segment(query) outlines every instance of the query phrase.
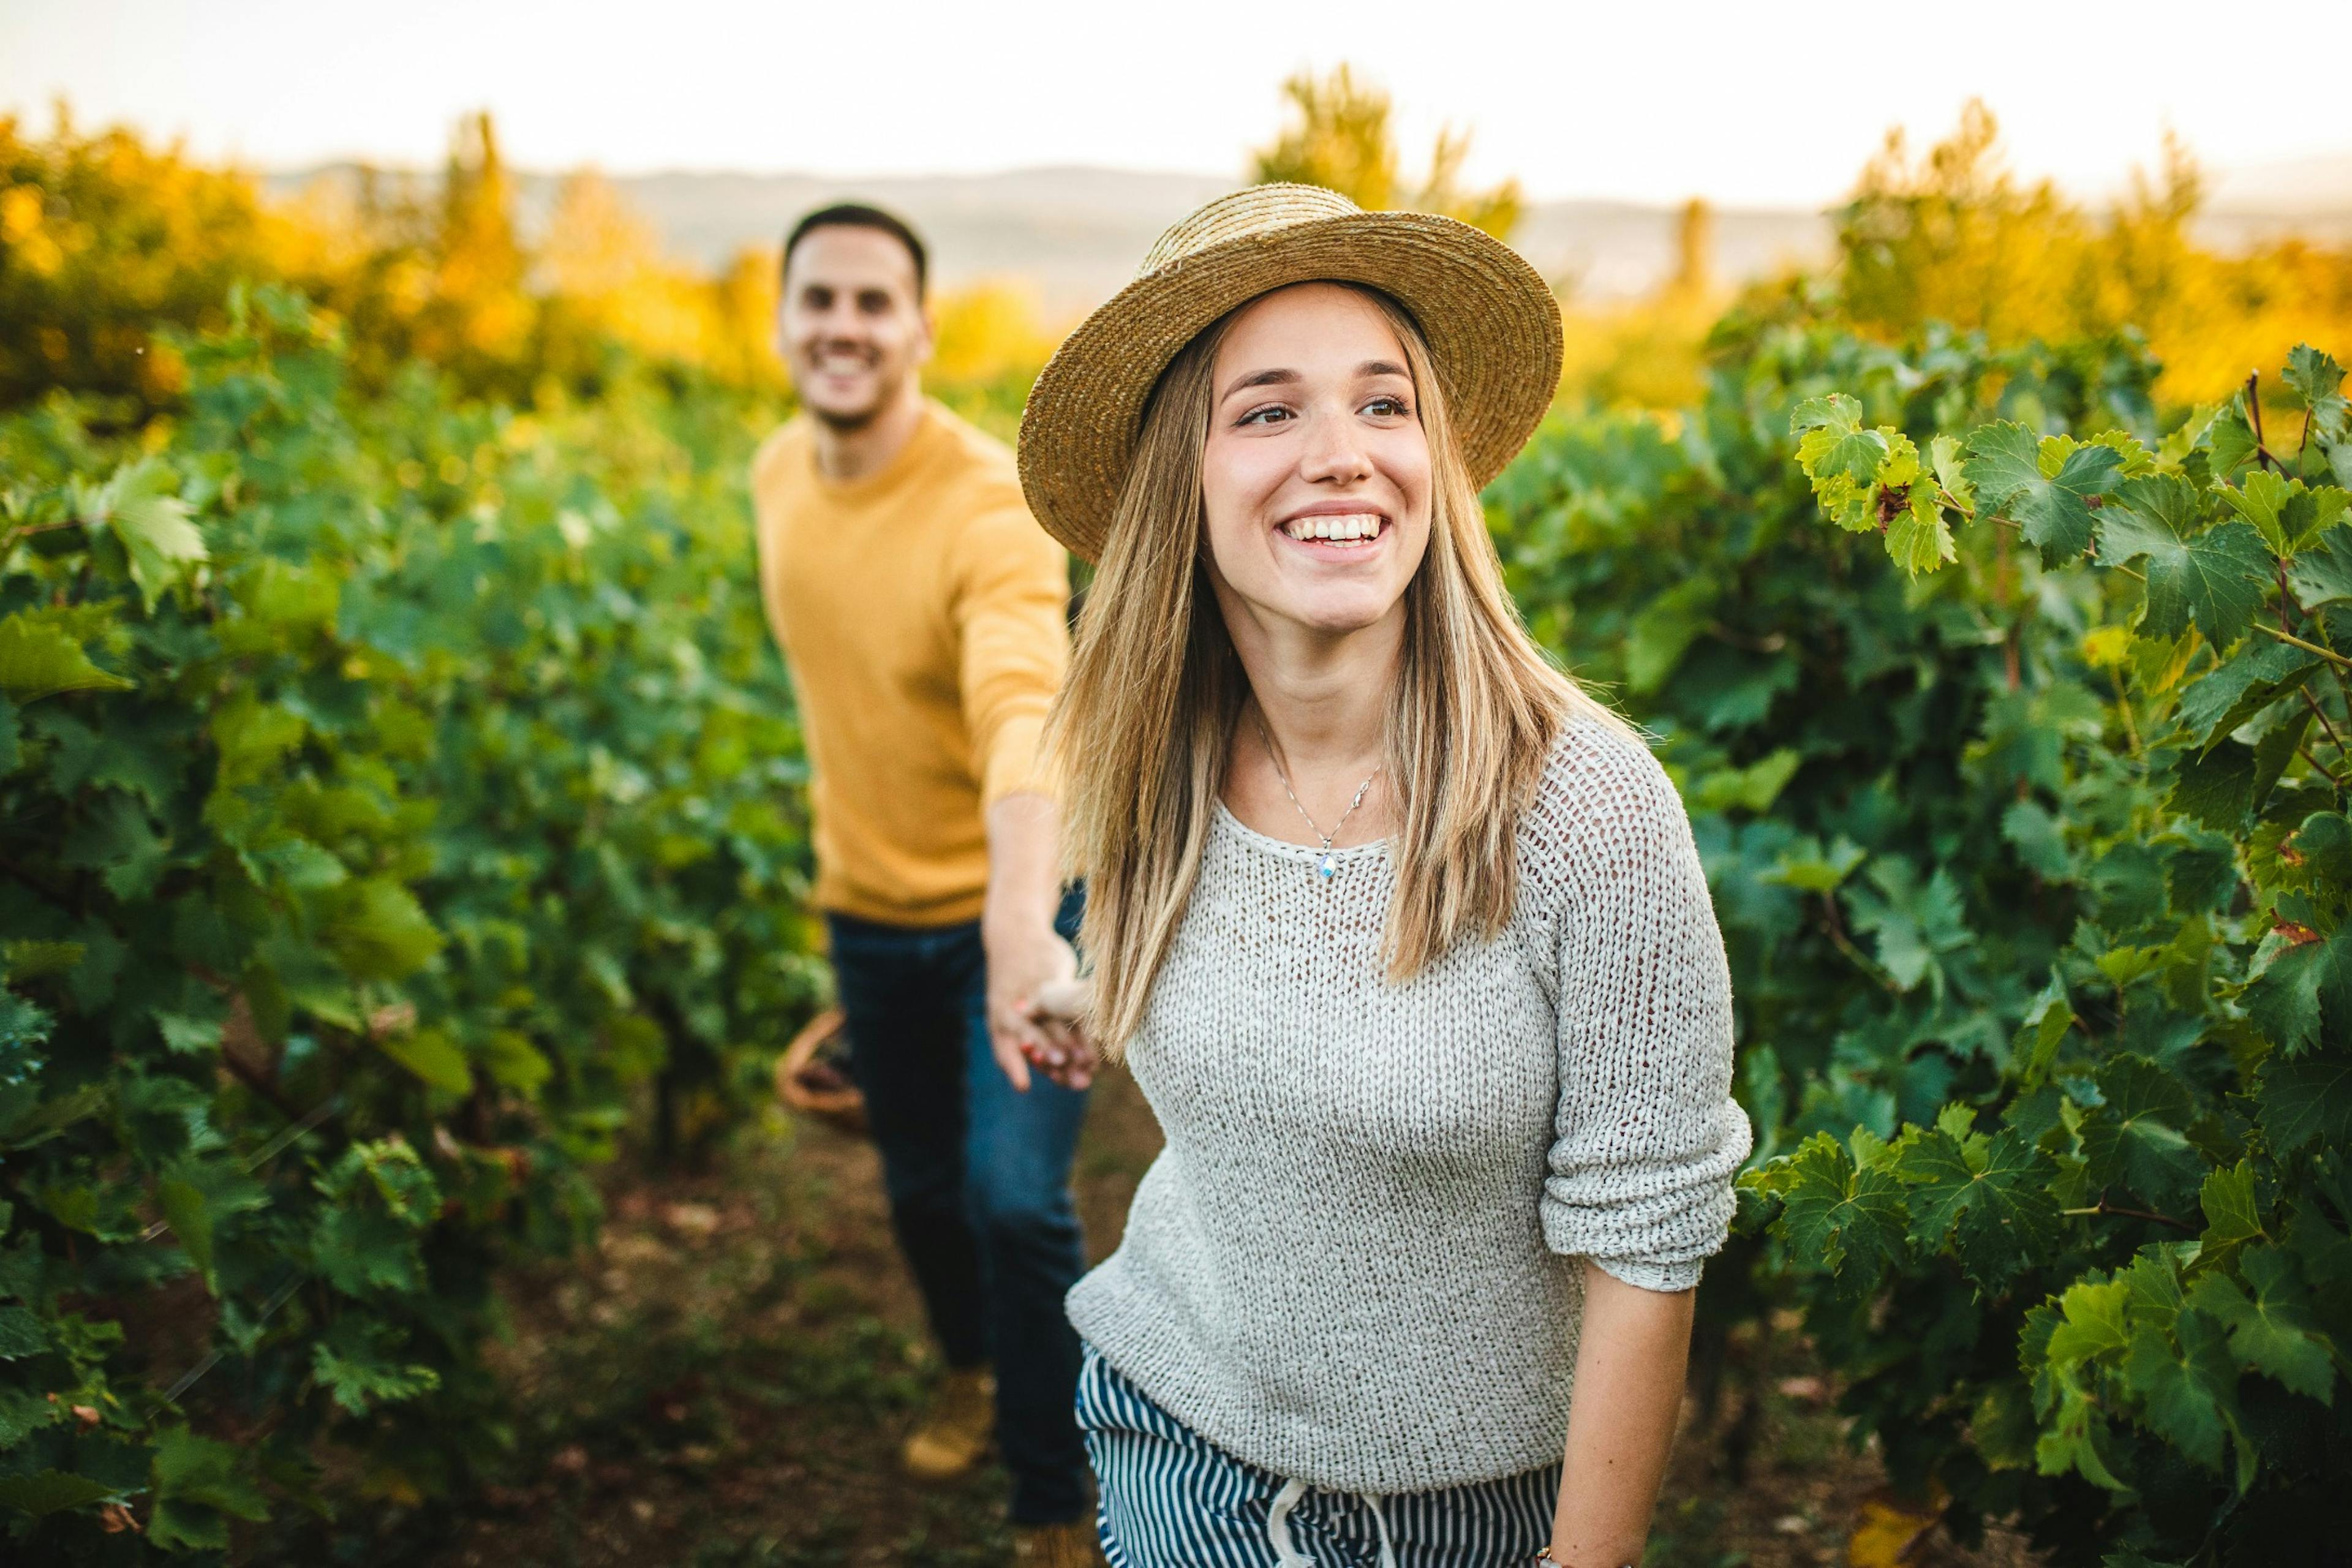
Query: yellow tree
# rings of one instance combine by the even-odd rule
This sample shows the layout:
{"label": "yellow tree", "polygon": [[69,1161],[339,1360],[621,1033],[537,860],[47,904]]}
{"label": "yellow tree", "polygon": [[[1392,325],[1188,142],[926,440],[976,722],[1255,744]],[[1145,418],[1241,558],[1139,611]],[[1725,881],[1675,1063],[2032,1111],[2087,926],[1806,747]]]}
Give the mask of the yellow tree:
{"label": "yellow tree", "polygon": [[1402,189],[1391,96],[1342,64],[1323,79],[1302,71],[1283,85],[1292,116],[1277,141],[1253,155],[1253,183],[1285,181],[1318,184],[1341,193],[1367,210],[1402,209],[1433,212],[1460,219],[1505,238],[1518,221],[1523,203],[1517,181],[1508,180],[1485,190],[1465,190],[1459,179],[1470,148],[1469,134],[1449,127],[1440,132],[1432,151],[1427,175],[1408,193]]}

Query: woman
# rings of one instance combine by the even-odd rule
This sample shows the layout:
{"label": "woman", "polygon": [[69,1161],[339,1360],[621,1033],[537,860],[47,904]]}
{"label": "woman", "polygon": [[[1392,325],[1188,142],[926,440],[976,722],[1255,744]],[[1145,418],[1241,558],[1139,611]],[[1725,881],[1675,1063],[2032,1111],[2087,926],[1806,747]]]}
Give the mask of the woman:
{"label": "woman", "polygon": [[[1699,1262],[1721,1245],[1748,1127],[1730,1097],[1730,997],[1720,938],[1679,797],[1638,739],[1545,660],[1513,612],[1476,497],[1539,420],[1559,374],[1559,318],[1542,280],[1502,244],[1450,219],[1360,212],[1328,191],[1266,185],[1216,201],[1164,235],[1138,279],[1074,333],[1037,383],[1022,427],[1024,488],[1045,527],[1098,567],[1052,728],[1071,870],[1087,879],[1086,1037],[1129,1063],[1167,1134],[1117,1252],[1067,1299],[1087,1350],[1077,1410],[1100,1484],[1099,1531],[1114,1568],[1272,1563],[1425,1568],[1533,1563],[1601,1568],[1638,1562],[1677,1413]],[[1089,1076],[1090,1049],[1066,1030],[1038,1065],[1068,1082]]]}

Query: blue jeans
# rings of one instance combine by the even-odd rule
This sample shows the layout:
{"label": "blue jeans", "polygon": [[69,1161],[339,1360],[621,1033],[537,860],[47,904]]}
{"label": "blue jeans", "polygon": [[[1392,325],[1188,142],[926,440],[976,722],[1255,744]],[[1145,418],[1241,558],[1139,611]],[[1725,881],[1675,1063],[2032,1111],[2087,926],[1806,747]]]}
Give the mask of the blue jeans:
{"label": "blue jeans", "polygon": [[[856,1079],[881,1155],[895,1233],[948,1364],[965,1369],[993,1362],[997,1384],[997,1441],[1013,1486],[1010,1515],[1016,1524],[1059,1523],[1086,1516],[1088,1465],[1072,1412],[1081,1352],[1062,1300],[1084,1268],[1084,1251],[1068,1182],[1087,1097],[1035,1077],[1026,1094],[1013,1090],[992,1054],[985,1013],[985,961],[978,923],[909,929],[828,913],[832,953]],[[1083,901],[1073,892],[1055,922],[1066,937],[1074,934]]]}

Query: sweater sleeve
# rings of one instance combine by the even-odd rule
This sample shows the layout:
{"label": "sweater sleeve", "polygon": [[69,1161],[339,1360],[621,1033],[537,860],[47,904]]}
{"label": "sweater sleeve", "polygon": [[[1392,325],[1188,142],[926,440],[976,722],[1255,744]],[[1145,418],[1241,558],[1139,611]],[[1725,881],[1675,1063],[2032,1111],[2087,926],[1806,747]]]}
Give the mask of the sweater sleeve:
{"label": "sweater sleeve", "polygon": [[1019,504],[996,506],[976,516],[961,534],[952,613],[959,643],[961,699],[983,810],[1010,793],[1044,789],[1037,753],[1046,711],[1067,668],[1068,656],[1066,556]]}
{"label": "sweater sleeve", "polygon": [[1591,737],[1566,792],[1573,808],[1550,798],[1543,805],[1559,815],[1569,891],[1558,927],[1559,1095],[1539,1215],[1547,1245],[1559,1253],[1589,1257],[1617,1279],[1649,1290],[1679,1291],[1696,1286],[1704,1258],[1721,1248],[1734,1206],[1731,1181],[1751,1147],[1748,1118],[1729,1095],[1732,1069],[1730,986],[1725,951],[1685,812],[1669,779],[1639,743],[1612,734]]}

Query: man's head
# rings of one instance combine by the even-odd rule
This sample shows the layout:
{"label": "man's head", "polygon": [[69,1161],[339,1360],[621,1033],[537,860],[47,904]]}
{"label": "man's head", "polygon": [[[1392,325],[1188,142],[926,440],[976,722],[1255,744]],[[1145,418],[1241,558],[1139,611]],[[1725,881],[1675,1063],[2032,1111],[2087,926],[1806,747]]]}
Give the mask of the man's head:
{"label": "man's head", "polygon": [[876,208],[843,204],[812,212],[796,224],[784,242],[778,343],[803,405],[814,416],[842,432],[861,428],[910,391],[933,346],[926,300],[927,255],[920,240],[905,222]]}

